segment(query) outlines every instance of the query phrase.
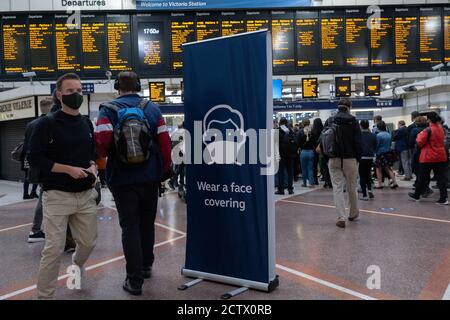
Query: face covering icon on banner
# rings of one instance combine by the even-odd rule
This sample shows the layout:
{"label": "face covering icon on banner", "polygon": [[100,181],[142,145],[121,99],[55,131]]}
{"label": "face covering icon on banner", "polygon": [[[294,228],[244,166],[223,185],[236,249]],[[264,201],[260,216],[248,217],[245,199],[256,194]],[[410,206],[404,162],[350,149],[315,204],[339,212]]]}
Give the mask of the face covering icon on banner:
{"label": "face covering icon on banner", "polygon": [[242,165],[238,160],[241,149],[245,144],[246,140],[246,135],[244,129],[244,120],[241,113],[227,105],[217,105],[207,112],[203,120],[203,142],[206,147],[204,154],[205,159],[207,164],[233,164]]}

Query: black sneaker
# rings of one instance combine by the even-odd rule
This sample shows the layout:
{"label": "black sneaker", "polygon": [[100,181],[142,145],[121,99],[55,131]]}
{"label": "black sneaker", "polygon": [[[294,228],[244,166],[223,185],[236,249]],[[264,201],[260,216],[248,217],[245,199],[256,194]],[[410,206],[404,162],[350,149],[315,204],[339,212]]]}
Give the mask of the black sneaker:
{"label": "black sneaker", "polygon": [[32,199],[30,195],[24,195],[23,198],[23,200],[27,200]]}
{"label": "black sneaker", "polygon": [[137,295],[142,295],[142,288],[134,288],[132,287],[130,282],[129,279],[126,279],[123,284],[123,289],[127,292],[132,295],[139,296]]}
{"label": "black sneaker", "polygon": [[151,278],[152,274],[152,267],[147,267],[149,268],[144,268],[142,272],[143,276],[144,279],[148,279]]}
{"label": "black sneaker", "polygon": [[284,191],[281,191],[279,190],[274,193],[277,195],[284,195],[285,194]]}
{"label": "black sneaker", "polygon": [[40,196],[36,193],[31,193],[30,195],[30,199],[38,199],[39,197]]}
{"label": "black sneaker", "polygon": [[294,194],[294,192],[291,188],[289,191],[288,189],[288,194],[290,195]]}
{"label": "black sneaker", "polygon": [[64,252],[65,253],[70,253],[75,252],[76,247],[75,247],[71,245],[65,245]]}
{"label": "black sneaker", "polygon": [[31,232],[30,233],[28,239],[28,243],[35,243],[45,241],[45,234],[41,231],[35,233]]}
{"label": "black sneaker", "polygon": [[373,193],[369,191],[368,193],[369,199],[374,199],[375,198]]}
{"label": "black sneaker", "polygon": [[416,201],[419,201],[420,200],[420,196],[416,196],[415,193],[410,192],[409,194],[408,192],[408,196],[412,199]]}
{"label": "black sneaker", "polygon": [[428,188],[421,196],[424,198],[427,198],[434,193],[432,189]]}
{"label": "black sneaker", "polygon": [[446,199],[440,199],[435,203],[442,205],[449,205],[449,201]]}

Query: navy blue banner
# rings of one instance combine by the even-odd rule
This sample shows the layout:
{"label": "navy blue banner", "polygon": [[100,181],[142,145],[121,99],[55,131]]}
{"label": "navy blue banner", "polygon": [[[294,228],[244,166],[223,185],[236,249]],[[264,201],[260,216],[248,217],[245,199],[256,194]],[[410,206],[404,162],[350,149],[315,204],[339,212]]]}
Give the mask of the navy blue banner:
{"label": "navy blue banner", "polygon": [[241,9],[264,8],[276,8],[299,7],[311,6],[311,0],[214,0],[192,1],[180,1],[175,0],[171,1],[162,0],[137,0],[136,5],[138,10],[168,10],[172,11],[177,10],[202,9]]}
{"label": "navy blue banner", "polygon": [[[273,176],[262,175],[265,160],[250,164],[252,143],[266,145],[270,138],[264,134],[272,125],[272,91],[271,40],[269,31],[260,31],[252,33],[188,44],[184,46],[185,126],[190,133],[192,142],[189,148],[193,164],[187,165],[187,237],[186,262],[183,274],[267,291],[271,291],[275,285],[275,248],[274,225]],[[236,138],[228,139],[230,132],[236,133]],[[256,131],[256,138],[250,134],[251,129]]]}

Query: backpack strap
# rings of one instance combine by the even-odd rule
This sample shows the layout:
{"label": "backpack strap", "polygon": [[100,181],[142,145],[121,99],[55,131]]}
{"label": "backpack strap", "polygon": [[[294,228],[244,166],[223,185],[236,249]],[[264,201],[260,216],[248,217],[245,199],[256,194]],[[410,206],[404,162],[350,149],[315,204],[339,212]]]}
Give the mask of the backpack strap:
{"label": "backpack strap", "polygon": [[114,111],[117,112],[121,109],[120,107],[110,102],[105,102],[101,104],[99,108],[100,109],[104,107],[105,107]]}
{"label": "backpack strap", "polygon": [[149,101],[148,99],[143,98],[140,103],[139,106],[140,109],[144,110],[147,105],[148,105]]}

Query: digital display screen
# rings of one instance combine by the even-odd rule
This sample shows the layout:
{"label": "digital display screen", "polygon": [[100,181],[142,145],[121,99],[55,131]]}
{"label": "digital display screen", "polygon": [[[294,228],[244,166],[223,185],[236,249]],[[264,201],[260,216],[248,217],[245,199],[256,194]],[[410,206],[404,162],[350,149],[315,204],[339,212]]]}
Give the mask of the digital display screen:
{"label": "digital display screen", "polygon": [[420,8],[420,55],[419,55],[421,63],[430,64],[437,64],[442,62],[442,33],[441,12],[440,8]]}
{"label": "digital display screen", "polygon": [[246,24],[244,18],[244,16],[238,13],[234,12],[222,12],[221,15],[221,32],[222,36],[228,36],[246,32]]}
{"label": "digital display screen", "polygon": [[365,76],[365,80],[364,85],[365,96],[380,96],[380,92],[381,80],[380,76]]}
{"label": "digital display screen", "polygon": [[376,18],[376,17],[371,20],[372,24],[372,28],[370,30],[370,35],[371,57],[373,66],[388,66],[394,64],[394,50],[393,46],[394,30],[394,22],[392,12],[392,10],[382,9],[380,18]]}
{"label": "digital display screen", "polygon": [[249,11],[247,12],[246,13],[246,32],[251,32],[270,28],[269,19],[269,14],[265,12],[253,11]]}
{"label": "digital display screen", "polygon": [[167,58],[167,53],[166,51],[168,48],[164,41],[165,30],[164,29],[164,23],[157,21],[152,22],[139,22],[138,25],[138,60],[138,66],[139,70],[145,73],[155,73],[160,74],[166,72]]}
{"label": "digital display screen", "polygon": [[30,70],[36,72],[36,74],[50,74],[56,71],[54,36],[54,24],[53,17],[40,15],[29,15],[29,37],[30,59]]}
{"label": "digital display screen", "polygon": [[302,81],[302,95],[304,99],[311,98],[317,98],[318,96],[318,79],[316,78],[303,78]]}
{"label": "digital display screen", "polygon": [[273,61],[273,66],[276,71],[278,69],[295,68],[295,48],[293,40],[294,38],[294,22],[293,13],[279,12],[272,12],[272,20],[271,24],[272,32]]}
{"label": "digital display screen", "polygon": [[197,19],[196,23],[197,33],[197,41],[200,41],[220,37],[221,35],[219,17],[218,15],[210,13],[197,13]]}
{"label": "digital display screen", "polygon": [[282,99],[282,80],[280,79],[275,79],[272,81],[273,93],[273,99]]}
{"label": "digital display screen", "polygon": [[335,67],[344,66],[344,56],[343,52],[344,44],[344,20],[342,12],[338,12],[334,10],[329,10],[325,11],[322,11],[321,18],[321,35],[322,67]]}
{"label": "digital display screen", "polygon": [[347,55],[346,62],[348,66],[357,67],[367,67],[369,64],[369,59],[368,36],[367,19],[365,16],[365,10],[359,9],[354,9],[350,10],[346,10],[346,22],[345,26],[346,42],[346,49]]}
{"label": "digital display screen", "polygon": [[296,21],[295,19],[296,28],[295,35],[296,33],[297,51],[297,67],[301,68],[314,67],[318,67],[320,64],[320,58],[318,54],[320,46],[320,31],[319,16],[318,12],[302,12],[298,11],[296,14]]}
{"label": "digital display screen", "polygon": [[132,69],[131,36],[129,16],[117,15],[107,15],[107,25],[108,61],[108,69],[114,73],[122,71],[130,71]]}
{"label": "digital display screen", "polygon": [[395,19],[395,61],[397,65],[405,65],[416,64],[418,60],[417,58],[418,54],[417,46],[418,32],[418,11],[413,8],[396,8],[395,11],[396,16]]}
{"label": "digital display screen", "polygon": [[82,15],[82,45],[83,67],[83,71],[101,71],[106,69],[106,33],[105,20],[104,16],[92,15]]}
{"label": "digital display screen", "polygon": [[183,44],[196,41],[195,28],[195,20],[193,16],[182,13],[172,13],[171,18],[171,41],[172,63],[172,70],[177,71],[181,71],[183,64],[182,46]]}
{"label": "digital display screen", "polygon": [[149,82],[150,100],[153,102],[158,102],[162,103],[165,102],[165,82]]}
{"label": "digital display screen", "polygon": [[450,62],[450,7],[446,7],[445,9],[444,7],[444,42],[445,58],[445,62]]}
{"label": "digital display screen", "polygon": [[80,30],[81,26],[77,24],[76,19],[69,19],[69,15],[56,15],[55,18],[56,52],[57,70],[63,72],[77,72],[81,71],[81,56],[80,58],[81,51]]}
{"label": "digital display screen", "polygon": [[3,16],[3,24],[2,28],[3,32],[3,49],[4,69],[6,74],[10,74],[27,72],[27,56],[26,54],[28,46],[27,35],[27,25],[25,17],[9,16]]}
{"label": "digital display screen", "polygon": [[336,77],[335,80],[335,97],[350,97],[351,95],[351,77]]}

